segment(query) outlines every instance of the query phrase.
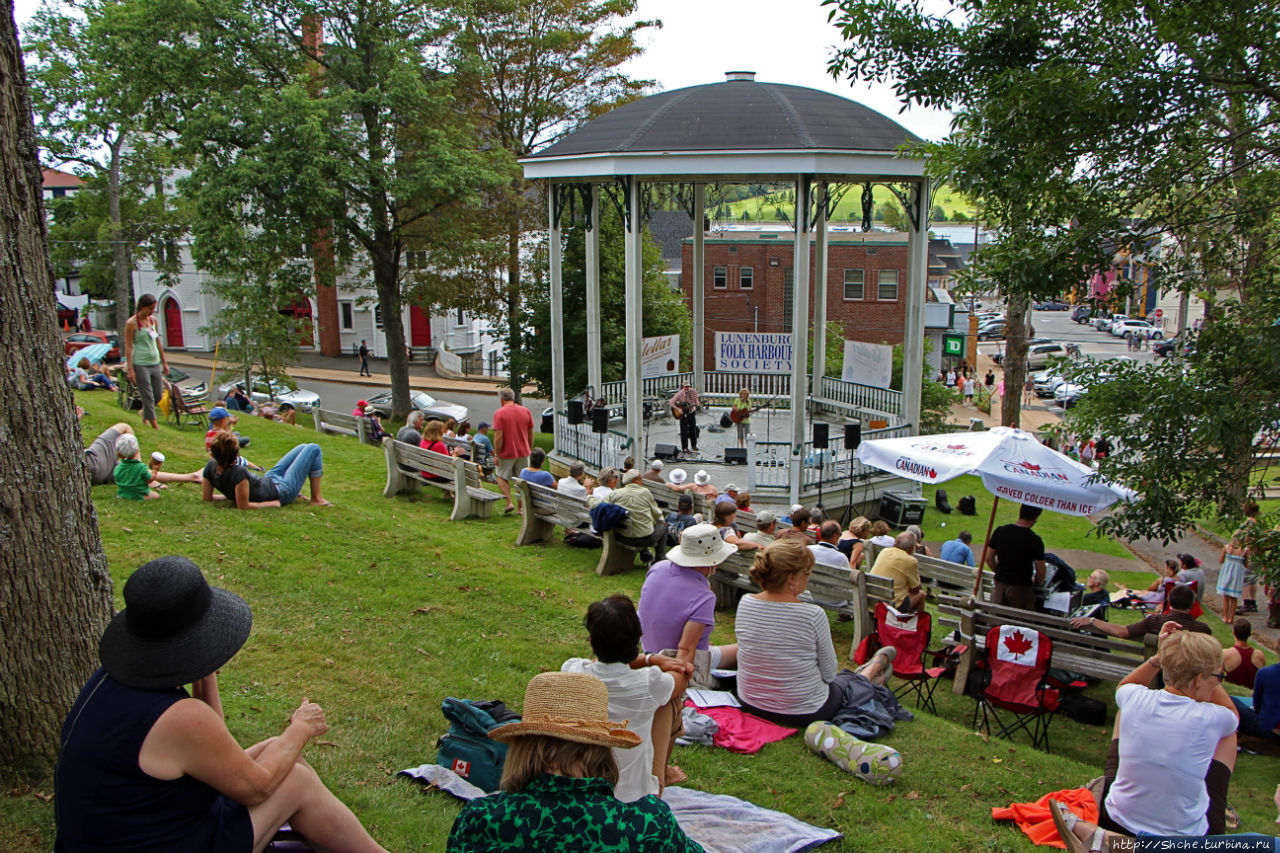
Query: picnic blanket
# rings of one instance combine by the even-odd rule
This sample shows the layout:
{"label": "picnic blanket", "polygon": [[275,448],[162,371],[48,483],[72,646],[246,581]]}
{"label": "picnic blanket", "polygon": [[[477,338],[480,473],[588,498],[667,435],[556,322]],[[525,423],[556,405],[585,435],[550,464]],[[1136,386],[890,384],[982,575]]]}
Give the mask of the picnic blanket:
{"label": "picnic blanket", "polygon": [[702,708],[687,699],[684,706],[695,708],[698,713],[714,718],[719,727],[712,737],[714,745],[742,754],[752,754],[757,752],[766,744],[779,741],[796,733],[797,729],[784,727],[747,713],[740,709],[729,706]]}
{"label": "picnic blanket", "polygon": [[[710,853],[802,853],[842,837],[838,832],[812,825],[784,813],[764,808],[732,796],[712,794],[689,788],[667,787],[662,797],[683,831]],[[432,784],[463,800],[484,796],[485,792],[440,765],[428,764],[399,772],[422,782]]]}
{"label": "picnic blanket", "polygon": [[1100,814],[1092,793],[1086,787],[1047,793],[1033,803],[1014,803],[1006,808],[992,807],[993,820],[1013,820],[1028,838],[1037,845],[1065,849],[1066,845],[1060,838],[1052,819],[1049,806],[1050,799],[1064,803],[1078,816],[1090,823],[1096,823]]}

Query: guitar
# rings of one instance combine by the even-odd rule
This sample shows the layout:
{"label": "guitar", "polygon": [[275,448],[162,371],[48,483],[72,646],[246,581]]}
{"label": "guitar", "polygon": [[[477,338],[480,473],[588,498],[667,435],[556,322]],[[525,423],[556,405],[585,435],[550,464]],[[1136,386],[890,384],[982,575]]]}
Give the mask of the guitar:
{"label": "guitar", "polygon": [[681,419],[694,410],[692,405],[687,403],[679,403],[672,401],[670,405],[672,417],[677,420]]}
{"label": "guitar", "polygon": [[732,423],[736,424],[750,417],[754,413],[766,407],[779,397],[775,396],[758,405],[746,410],[735,408],[730,408],[729,413],[729,417]]}

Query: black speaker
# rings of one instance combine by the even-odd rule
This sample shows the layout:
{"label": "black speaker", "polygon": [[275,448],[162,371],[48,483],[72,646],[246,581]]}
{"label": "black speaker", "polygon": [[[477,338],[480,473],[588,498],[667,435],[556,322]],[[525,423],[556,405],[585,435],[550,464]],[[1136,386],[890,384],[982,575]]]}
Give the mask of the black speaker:
{"label": "black speaker", "polygon": [[813,425],[812,442],[815,449],[827,449],[829,445],[829,424],[816,421]]}
{"label": "black speaker", "polygon": [[845,446],[847,450],[854,450],[861,444],[861,432],[862,426],[860,421],[844,424],[844,436]]}
{"label": "black speaker", "polygon": [[747,464],[747,450],[744,448],[725,448],[724,460],[725,464]]}
{"label": "black speaker", "polygon": [[961,514],[971,516],[977,516],[976,497],[970,494],[969,496],[961,497],[958,502],[958,507]]}
{"label": "black speaker", "polygon": [[677,457],[679,453],[678,449],[675,445],[669,444],[656,444],[654,450],[655,458],[662,459],[673,459]]}
{"label": "black speaker", "polygon": [[920,524],[923,520],[926,504],[925,499],[894,492],[886,492],[882,494],[878,515],[879,519],[887,522],[891,527],[902,528],[912,524]]}
{"label": "black speaker", "polygon": [[591,420],[593,433],[602,434],[608,432],[609,416],[609,409],[605,407],[597,407],[591,411]]}
{"label": "black speaker", "polygon": [[945,514],[951,514],[953,510],[949,502],[947,492],[942,489],[938,489],[935,493],[935,507],[941,512]]}
{"label": "black speaker", "polygon": [[584,421],[584,404],[582,400],[572,399],[567,402],[567,420],[570,425],[581,425]]}

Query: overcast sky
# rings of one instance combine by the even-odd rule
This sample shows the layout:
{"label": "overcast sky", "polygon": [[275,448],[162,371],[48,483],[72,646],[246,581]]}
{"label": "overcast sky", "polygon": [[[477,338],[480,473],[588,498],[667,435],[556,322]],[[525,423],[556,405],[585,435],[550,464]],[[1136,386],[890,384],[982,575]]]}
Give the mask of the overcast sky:
{"label": "overcast sky", "polygon": [[[833,79],[825,70],[841,34],[827,20],[827,9],[816,0],[638,0],[639,18],[661,20],[664,26],[645,31],[641,37],[645,53],[626,67],[631,76],[655,81],[659,91],[722,81],[727,70],[756,71],[756,80],[806,86],[851,98],[898,121],[918,135],[936,141],[948,132],[950,116],[943,112],[918,109],[900,113],[901,105],[888,86],[855,86]],[[40,0],[14,0],[16,19],[20,27],[34,12]]]}

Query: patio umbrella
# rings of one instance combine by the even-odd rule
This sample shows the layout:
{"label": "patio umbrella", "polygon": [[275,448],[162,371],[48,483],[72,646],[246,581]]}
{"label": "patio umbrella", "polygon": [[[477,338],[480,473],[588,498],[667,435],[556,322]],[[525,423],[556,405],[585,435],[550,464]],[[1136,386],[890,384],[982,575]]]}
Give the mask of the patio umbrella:
{"label": "patio umbrella", "polygon": [[91,344],[77,350],[67,357],[66,362],[67,369],[74,367],[83,358],[87,358],[91,364],[104,359],[110,350],[112,345],[108,343],[102,343],[98,344]]}
{"label": "patio umbrella", "polygon": [[[927,483],[939,483],[966,474],[978,475],[987,489],[995,496],[987,531],[989,541],[998,499],[1004,498],[1069,515],[1089,516],[1119,500],[1133,497],[1132,491],[1102,481],[1091,468],[1041,444],[1032,434],[1014,428],[998,427],[987,431],[952,433],[865,441],[858,447],[858,457],[863,463],[905,478]],[[977,591],[987,550],[984,539],[983,558],[978,567]]]}

